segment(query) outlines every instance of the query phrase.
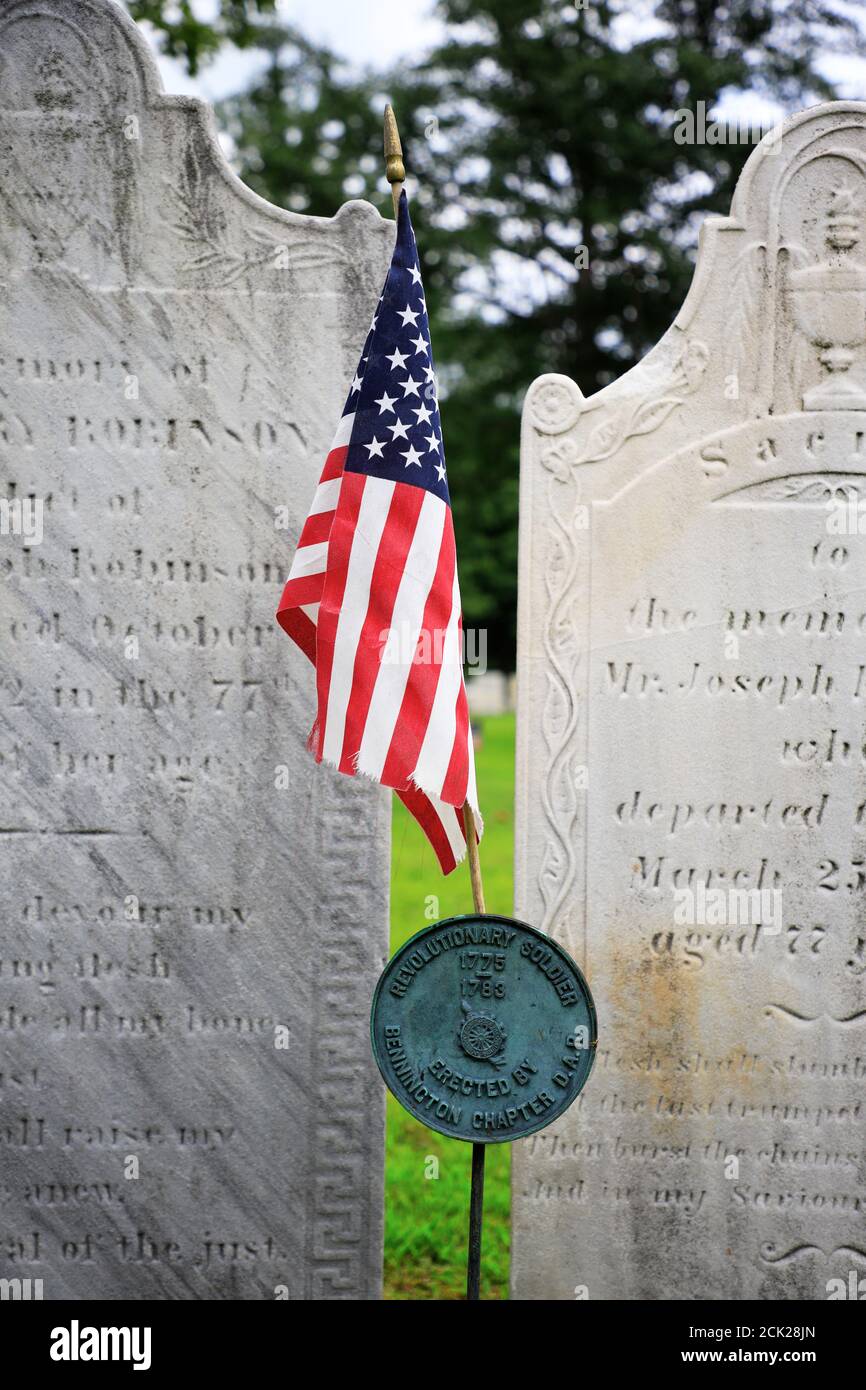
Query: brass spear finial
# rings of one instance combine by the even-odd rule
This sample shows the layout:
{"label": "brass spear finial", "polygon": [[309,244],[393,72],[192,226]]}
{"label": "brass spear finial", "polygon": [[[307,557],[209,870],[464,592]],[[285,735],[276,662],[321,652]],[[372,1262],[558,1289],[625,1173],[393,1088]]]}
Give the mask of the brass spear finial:
{"label": "brass spear finial", "polygon": [[392,196],[395,218],[398,214],[400,196],[406,176],[403,160],[403,152],[394,111],[390,103],[385,106],[384,119],[384,151],[386,166],[386,174],[392,188]]}

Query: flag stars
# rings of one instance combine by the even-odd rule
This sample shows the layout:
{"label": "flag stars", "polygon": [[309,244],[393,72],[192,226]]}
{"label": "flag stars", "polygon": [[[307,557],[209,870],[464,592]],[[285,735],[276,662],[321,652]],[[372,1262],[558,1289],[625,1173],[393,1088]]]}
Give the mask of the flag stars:
{"label": "flag stars", "polygon": [[438,382],[432,359],[432,340],[417,249],[413,245],[401,264],[392,266],[384,291],[372,316],[368,335],[350,390],[346,413],[355,412],[359,437],[353,433],[347,467],[400,484],[432,491],[447,500],[448,487],[438,401]]}

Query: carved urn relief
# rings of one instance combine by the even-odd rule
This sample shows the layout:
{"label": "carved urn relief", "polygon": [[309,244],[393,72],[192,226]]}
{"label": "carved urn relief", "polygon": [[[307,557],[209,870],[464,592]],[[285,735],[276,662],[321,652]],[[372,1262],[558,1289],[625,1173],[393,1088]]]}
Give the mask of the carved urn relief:
{"label": "carved urn relief", "polygon": [[792,271],[789,284],[794,316],[798,327],[815,347],[819,347],[818,359],[827,374],[823,381],[805,392],[802,404],[806,410],[841,410],[866,408],[866,388],[848,373],[856,357],[853,350],[866,342],[866,266],[854,257],[861,238],[861,210],[856,193],[847,185],[834,190],[824,221],[824,239],[828,254],[824,262]]}

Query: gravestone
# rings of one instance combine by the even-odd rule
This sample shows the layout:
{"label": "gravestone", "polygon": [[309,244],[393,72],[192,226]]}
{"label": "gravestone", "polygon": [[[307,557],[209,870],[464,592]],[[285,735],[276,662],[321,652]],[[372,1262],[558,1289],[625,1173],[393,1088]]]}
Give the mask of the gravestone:
{"label": "gravestone", "polygon": [[866,1106],[866,743],[866,301],[866,104],[838,103],[814,108],[790,120],[750,155],[729,216],[704,224],[694,284],[672,328],[639,366],[589,400],[563,375],[541,376],[526,398],[522,447],[517,794],[516,915],[544,928],[584,966],[599,1012],[599,1059],[581,1100],[557,1124],[519,1145],[514,1162],[513,1292],[518,1298],[825,1299],[866,1268]]}
{"label": "gravestone", "polygon": [[274,611],[388,262],[394,231],[368,204],[349,203],[330,221],[274,209],[239,183],[224,160],[205,104],[164,95],[143,38],[111,0],[4,0],[0,13],[0,451],[2,463],[0,750],[0,1277],[42,1280],[43,1298],[375,1298],[381,1278],[384,1099],[368,1047],[366,1013],[387,949],[388,794],[317,768],[304,747],[314,708],[313,671],[274,624]]}

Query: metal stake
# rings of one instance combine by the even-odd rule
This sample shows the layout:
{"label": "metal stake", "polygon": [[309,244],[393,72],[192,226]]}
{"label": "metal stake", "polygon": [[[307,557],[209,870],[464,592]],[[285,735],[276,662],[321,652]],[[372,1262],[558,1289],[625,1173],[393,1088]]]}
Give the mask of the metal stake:
{"label": "metal stake", "polygon": [[[472,1157],[467,1274],[467,1301],[478,1301],[480,1297],[480,1266],[482,1241],[484,1179],[486,1144],[474,1143],[472,1147]],[[463,808],[473,901],[476,912],[483,915],[486,911],[473,812],[467,801]]]}
{"label": "metal stake", "polygon": [[467,1301],[480,1301],[480,1268],[482,1241],[483,1200],[486,1145],[482,1143],[473,1143],[472,1148],[472,1155],[467,1280]]}

